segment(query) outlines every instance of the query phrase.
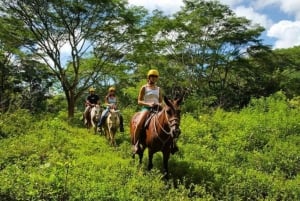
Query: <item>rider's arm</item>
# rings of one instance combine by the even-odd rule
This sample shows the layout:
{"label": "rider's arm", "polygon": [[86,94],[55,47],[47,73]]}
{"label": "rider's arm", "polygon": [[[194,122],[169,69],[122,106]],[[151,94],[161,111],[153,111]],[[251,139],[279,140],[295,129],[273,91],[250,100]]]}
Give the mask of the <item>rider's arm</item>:
{"label": "rider's arm", "polygon": [[108,94],[105,98],[104,103],[105,106],[109,108],[111,108],[115,105],[113,103],[109,103],[109,98]]}
{"label": "rider's arm", "polygon": [[104,103],[106,107],[110,107],[110,105],[108,101],[108,96],[105,96]]}

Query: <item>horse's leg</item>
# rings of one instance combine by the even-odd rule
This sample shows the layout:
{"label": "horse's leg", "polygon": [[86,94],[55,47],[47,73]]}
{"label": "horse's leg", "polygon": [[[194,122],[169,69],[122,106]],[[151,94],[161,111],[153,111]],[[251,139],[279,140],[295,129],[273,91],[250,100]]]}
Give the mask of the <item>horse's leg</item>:
{"label": "horse's leg", "polygon": [[[139,156],[139,163],[141,166],[142,162],[142,161],[144,153],[144,149],[139,149],[137,153]],[[134,155],[133,153],[133,159],[134,157],[135,153]]]}
{"label": "horse's leg", "polygon": [[91,126],[94,131],[94,134],[96,134],[96,128],[95,121],[95,117],[91,117]]}
{"label": "horse's leg", "polygon": [[111,145],[114,146],[115,145],[114,138],[114,132],[112,128],[111,128],[109,132],[110,140]]}
{"label": "horse's leg", "polygon": [[109,131],[109,129],[107,128],[105,128],[105,136],[108,141],[110,140]]}
{"label": "horse's leg", "polygon": [[112,138],[113,146],[116,146],[115,136],[115,132],[112,133]]}
{"label": "horse's leg", "polygon": [[88,106],[85,108],[84,115],[84,124],[88,129],[89,127],[89,122],[90,110],[90,106]]}
{"label": "horse's leg", "polygon": [[149,147],[148,154],[148,170],[151,170],[153,167],[153,161],[152,163],[154,153],[153,153],[151,149]]}
{"label": "horse's leg", "polygon": [[95,125],[94,130],[94,134],[97,134],[97,127]]}
{"label": "horse's leg", "polygon": [[168,179],[168,173],[169,175],[168,167],[168,163],[170,155],[170,151],[168,151],[164,150],[163,153],[163,170],[164,178],[167,179]]}

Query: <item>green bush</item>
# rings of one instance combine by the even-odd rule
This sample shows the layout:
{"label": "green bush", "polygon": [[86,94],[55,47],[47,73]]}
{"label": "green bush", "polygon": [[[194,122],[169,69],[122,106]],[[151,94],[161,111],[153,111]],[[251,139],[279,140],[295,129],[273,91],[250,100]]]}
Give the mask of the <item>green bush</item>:
{"label": "green bush", "polygon": [[0,145],[0,200],[112,200],[173,200],[177,201],[194,200],[300,200],[299,177],[300,166],[299,125],[297,121],[300,117],[299,108],[290,106],[290,102],[280,93],[267,98],[253,99],[250,106],[237,112],[228,112],[218,109],[210,114],[191,115],[186,113],[182,115],[181,124],[181,133],[178,143],[180,151],[169,159],[170,180],[166,181],[162,179],[162,153],[154,154],[154,169],[150,172],[146,170],[148,157],[146,153],[142,164],[138,165],[138,159],[132,159],[129,132],[129,122],[135,108],[127,108],[122,111],[125,122],[125,134],[117,133],[116,137],[118,146],[112,148],[104,137],[89,131],[77,121],[67,121],[65,112],[58,112],[54,118],[53,114],[36,117],[25,111],[16,111],[15,113],[1,116],[1,133],[4,133]]}
{"label": "green bush", "polygon": [[18,109],[20,110],[17,110],[13,113],[6,113],[0,114],[0,139],[3,138],[12,137],[22,135],[28,133],[31,128],[33,127],[35,119],[32,116],[28,110],[22,109]]}

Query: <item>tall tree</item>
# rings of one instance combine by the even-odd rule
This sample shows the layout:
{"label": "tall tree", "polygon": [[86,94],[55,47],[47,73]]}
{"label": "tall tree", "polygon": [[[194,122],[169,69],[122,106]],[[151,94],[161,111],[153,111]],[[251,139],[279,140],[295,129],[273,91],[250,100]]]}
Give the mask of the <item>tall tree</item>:
{"label": "tall tree", "polygon": [[137,88],[145,82],[147,71],[153,68],[158,69],[160,73],[159,85],[163,88],[165,95],[170,97],[175,95],[174,91],[178,89],[178,87],[186,85],[182,83],[189,82],[183,74],[185,69],[182,66],[170,59],[170,55],[172,50],[171,48],[174,44],[177,34],[173,32],[177,26],[177,22],[173,20],[168,16],[164,15],[162,11],[155,10],[150,14],[146,16],[141,26],[141,33],[137,36],[138,40],[134,44],[134,50],[127,55],[127,59],[133,63],[133,74],[130,80],[136,91],[131,93],[132,89],[128,89],[133,98],[132,99],[136,101]]}
{"label": "tall tree", "polygon": [[[30,32],[33,39],[32,44],[26,46],[26,48],[40,57],[47,65],[58,79],[65,94],[68,105],[68,116],[73,118],[75,104],[78,99],[88,87],[93,85],[106,74],[105,67],[109,66],[114,69],[123,59],[125,50],[130,44],[126,35],[134,30],[135,22],[140,19],[127,7],[126,2],[119,0],[104,0],[100,1],[88,0],[67,0],[63,1],[59,0],[1,0],[1,11],[6,18],[22,20]],[[96,58],[92,65],[84,66],[81,59],[86,57],[94,57]],[[63,49],[67,49],[67,55],[63,54]],[[66,55],[68,56],[66,61]]]}
{"label": "tall tree", "polygon": [[243,91],[240,87],[244,84],[245,80],[239,72],[244,68],[252,68],[246,58],[249,57],[249,51],[255,50],[257,52],[269,51],[269,48],[263,45],[259,37],[264,29],[260,25],[255,25],[250,21],[241,17],[237,17],[229,7],[221,4],[216,1],[194,0],[185,0],[183,9],[174,15],[174,19],[179,23],[175,30],[178,36],[173,46],[173,61],[179,63],[185,67],[187,73],[186,75],[189,79],[190,88],[198,95],[202,98],[209,97],[208,99],[215,105],[225,107],[229,107],[237,103],[240,100],[234,100],[233,97],[240,97],[237,92]]}
{"label": "tall tree", "polygon": [[[45,103],[46,97],[45,95],[51,85],[51,76],[47,70],[43,68],[45,65],[40,63],[27,52],[21,51],[21,47],[31,43],[30,33],[23,29],[24,23],[19,20],[13,20],[2,17],[0,20],[0,29],[2,30],[0,33],[0,66],[1,64],[0,73],[0,110],[4,112],[11,110],[9,109],[24,108],[29,109],[32,111],[36,111],[43,108],[39,107]],[[28,35],[30,37],[25,38],[20,36]],[[14,29],[16,25],[20,28],[18,30]]]}
{"label": "tall tree", "polygon": [[161,73],[163,79],[160,79],[160,83],[168,94],[173,94],[174,90],[194,95],[196,101],[203,100],[205,104],[210,104],[225,107],[230,107],[238,105],[244,105],[250,98],[253,93],[257,94],[254,89],[249,88],[255,81],[260,80],[260,88],[256,85],[260,90],[260,94],[264,94],[274,92],[275,88],[270,89],[268,84],[272,83],[267,75],[258,73],[258,71],[269,73],[268,61],[271,60],[265,55],[270,55],[270,48],[264,45],[259,37],[264,29],[260,25],[255,25],[250,21],[241,17],[237,17],[231,9],[227,6],[223,5],[216,1],[196,0],[185,0],[184,5],[180,11],[172,16],[164,16],[162,12],[158,11],[154,11],[144,22],[139,42],[135,46],[134,53],[128,56],[137,64],[135,71],[137,80],[144,76],[148,69],[153,68],[158,68]]}

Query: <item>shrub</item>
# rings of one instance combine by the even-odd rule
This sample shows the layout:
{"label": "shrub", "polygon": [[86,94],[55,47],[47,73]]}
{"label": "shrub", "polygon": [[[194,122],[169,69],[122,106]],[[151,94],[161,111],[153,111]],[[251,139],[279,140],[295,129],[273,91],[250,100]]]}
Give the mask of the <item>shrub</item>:
{"label": "shrub", "polygon": [[34,124],[34,119],[28,110],[23,109],[19,109],[12,113],[6,113],[0,114],[0,139],[2,138],[13,137],[21,135],[23,135],[29,131],[32,127]]}

